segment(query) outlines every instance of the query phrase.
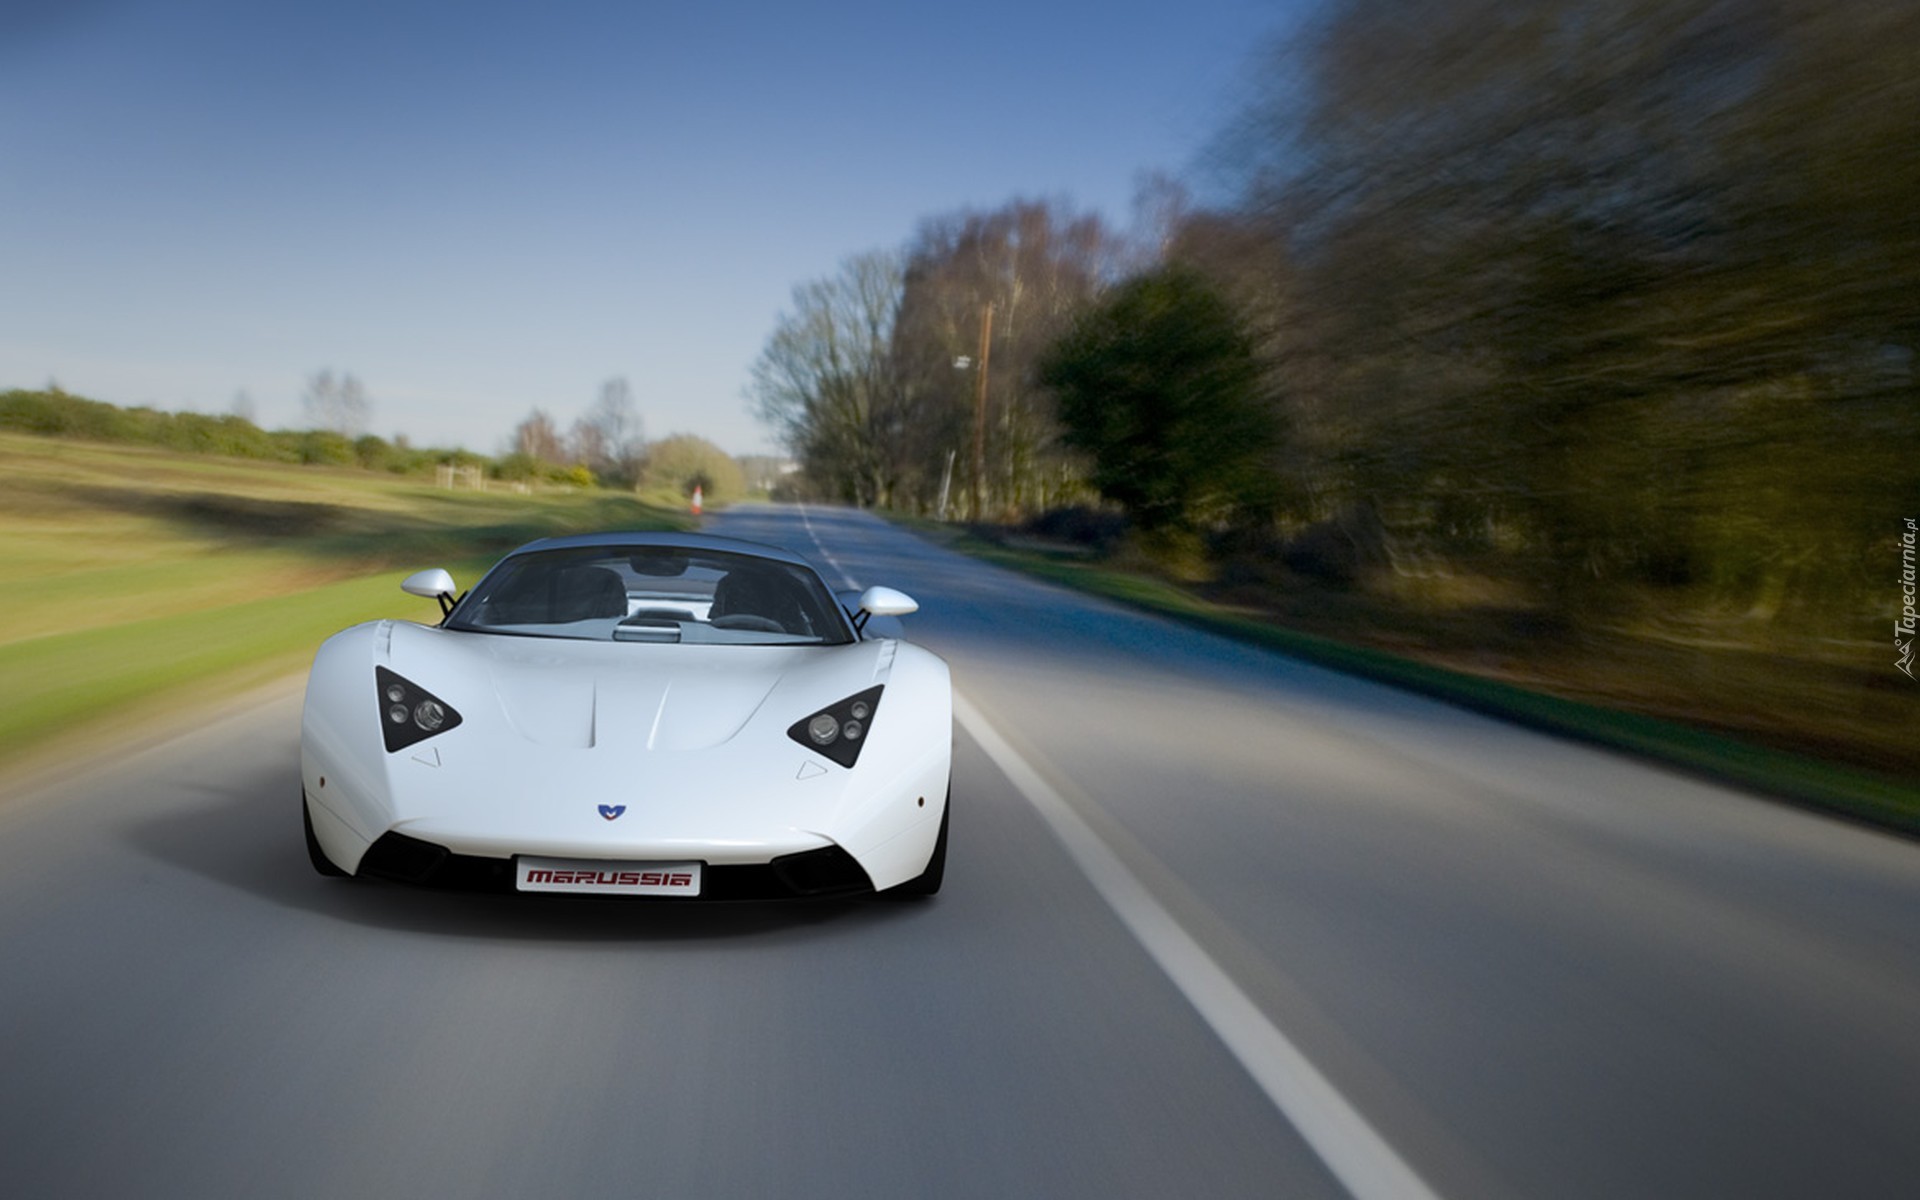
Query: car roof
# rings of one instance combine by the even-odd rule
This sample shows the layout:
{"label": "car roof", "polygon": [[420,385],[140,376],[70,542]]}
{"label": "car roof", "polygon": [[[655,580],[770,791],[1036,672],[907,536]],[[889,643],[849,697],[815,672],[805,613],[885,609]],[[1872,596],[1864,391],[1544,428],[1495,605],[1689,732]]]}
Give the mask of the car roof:
{"label": "car roof", "polygon": [[701,550],[750,555],[814,569],[806,559],[783,548],[742,539],[705,534],[655,531],[613,531],[545,538],[518,547],[504,557],[511,557],[530,552],[563,549],[609,547],[653,546],[676,549]]}

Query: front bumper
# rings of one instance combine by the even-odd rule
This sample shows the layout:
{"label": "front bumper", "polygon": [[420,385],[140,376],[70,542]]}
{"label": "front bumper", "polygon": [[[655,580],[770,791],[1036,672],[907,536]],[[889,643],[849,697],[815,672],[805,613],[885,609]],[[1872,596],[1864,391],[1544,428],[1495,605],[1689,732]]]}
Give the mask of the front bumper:
{"label": "front bumper", "polygon": [[[856,860],[843,849],[832,845],[774,858],[766,863],[704,865],[700,895],[689,899],[667,898],[672,903],[851,897],[874,893],[872,882]],[[457,854],[442,845],[390,831],[372,842],[355,874],[410,884],[475,891],[515,891],[513,859]],[[628,903],[648,897],[627,897]]]}

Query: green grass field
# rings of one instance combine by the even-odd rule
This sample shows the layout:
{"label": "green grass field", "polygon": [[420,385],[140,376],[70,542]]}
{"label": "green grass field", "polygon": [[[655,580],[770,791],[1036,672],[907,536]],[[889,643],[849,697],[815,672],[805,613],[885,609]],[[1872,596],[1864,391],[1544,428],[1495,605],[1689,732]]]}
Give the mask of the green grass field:
{"label": "green grass field", "polygon": [[467,585],[503,551],[536,537],[595,529],[683,528],[686,516],[615,493],[529,494],[440,490],[420,481],[353,470],[268,464],[20,435],[0,435],[0,696],[0,768],[56,741],[62,746],[177,706],[182,699],[238,690],[300,670],[326,635],[355,622],[382,617],[436,620],[434,604],[399,592],[399,581],[414,569],[442,565]]}

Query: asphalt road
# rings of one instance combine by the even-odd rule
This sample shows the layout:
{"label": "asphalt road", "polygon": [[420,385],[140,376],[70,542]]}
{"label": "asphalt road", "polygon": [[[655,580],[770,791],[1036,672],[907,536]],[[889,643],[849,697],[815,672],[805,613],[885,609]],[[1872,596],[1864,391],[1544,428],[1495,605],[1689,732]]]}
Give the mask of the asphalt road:
{"label": "asphalt road", "polygon": [[297,817],[297,684],[248,697],[193,734],[0,804],[0,1191],[13,1197],[527,1195],[674,1197],[1704,1197],[1913,1196],[1920,1181],[1920,847],[1152,620],[954,557],[859,513],[739,509],[710,527],[802,551],[834,582],[900,586],[923,603],[906,631],[951,660],[961,703],[948,882],[933,902],[693,908],[449,894],[319,878],[306,866]]}

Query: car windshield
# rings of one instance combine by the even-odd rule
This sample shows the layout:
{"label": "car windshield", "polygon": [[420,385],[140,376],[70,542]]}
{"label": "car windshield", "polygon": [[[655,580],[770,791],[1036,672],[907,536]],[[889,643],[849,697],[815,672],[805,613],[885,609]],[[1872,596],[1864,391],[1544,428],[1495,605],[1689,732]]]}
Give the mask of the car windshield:
{"label": "car windshield", "polygon": [[446,625],[460,630],[585,640],[748,645],[841,644],[855,639],[837,604],[815,573],[803,566],[731,552],[659,546],[597,546],[533,552],[512,556],[494,568],[453,611]]}

